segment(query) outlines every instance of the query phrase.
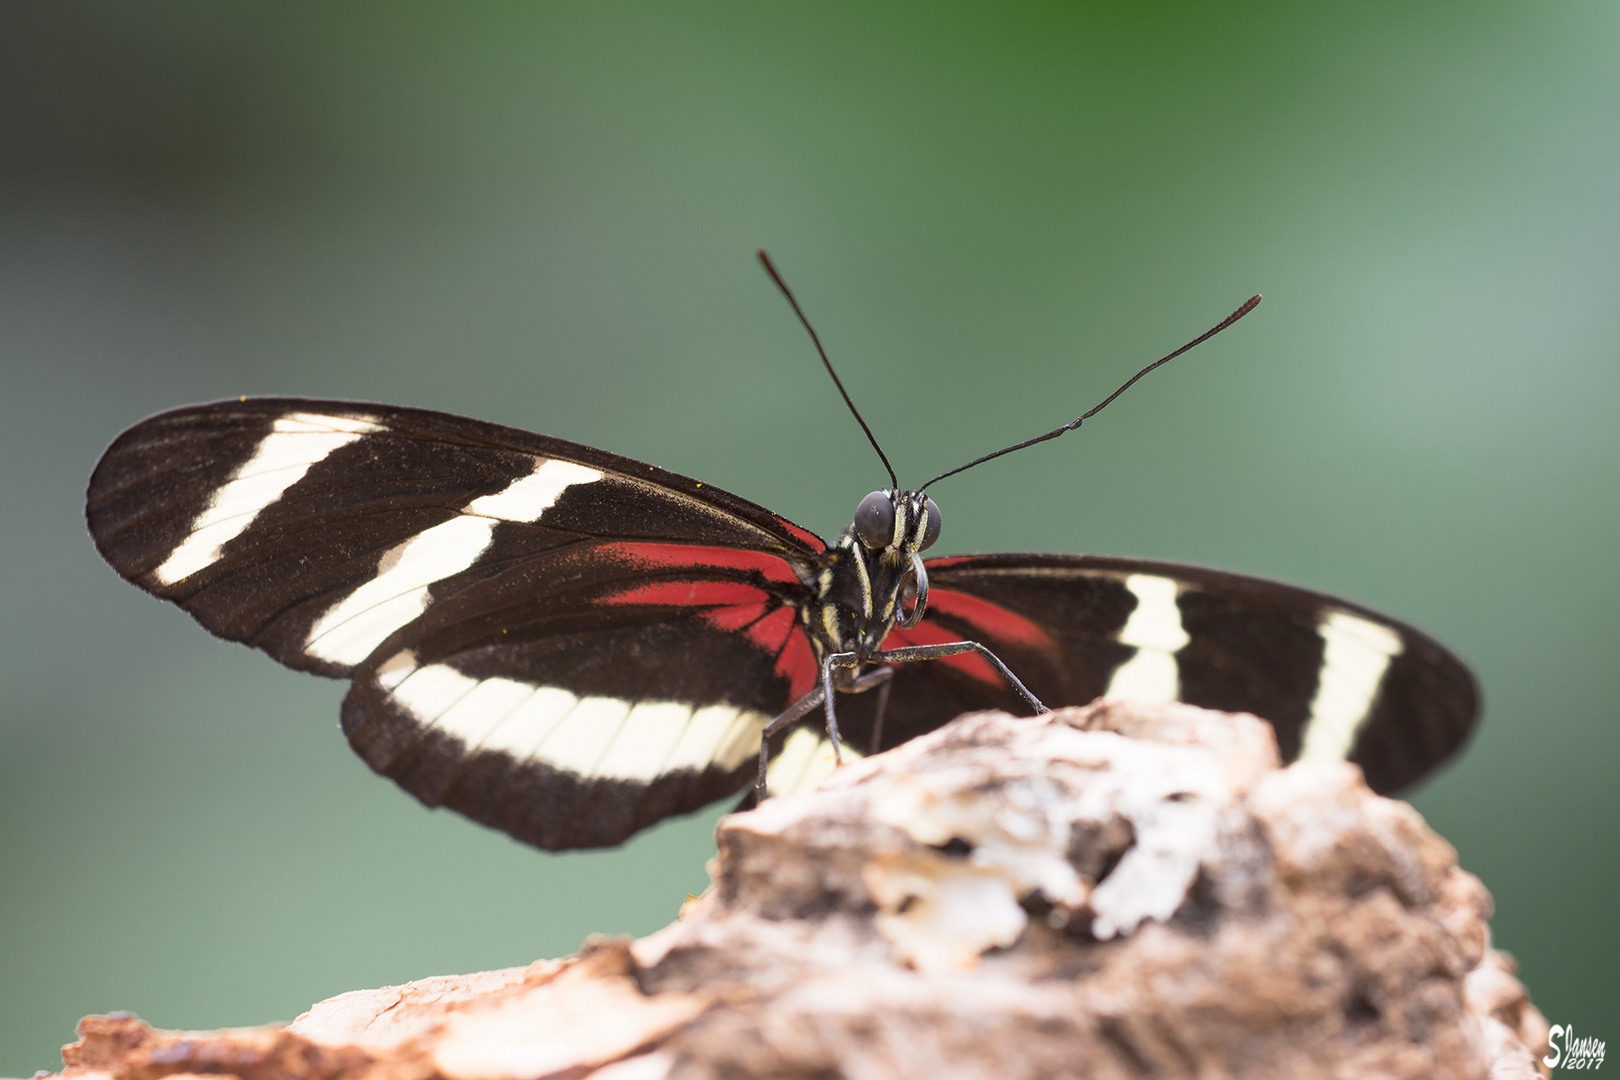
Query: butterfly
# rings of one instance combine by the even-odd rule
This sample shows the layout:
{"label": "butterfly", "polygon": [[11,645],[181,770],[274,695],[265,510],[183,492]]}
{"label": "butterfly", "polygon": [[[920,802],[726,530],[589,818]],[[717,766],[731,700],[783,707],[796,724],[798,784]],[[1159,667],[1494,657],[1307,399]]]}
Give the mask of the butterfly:
{"label": "butterfly", "polygon": [[850,526],[831,542],[744,498],[646,463],[557,438],[431,410],[304,398],[243,398],[164,411],[123,432],[102,456],[88,485],[86,519],[99,552],[125,580],[184,609],[213,634],[260,649],[287,667],[351,681],[341,712],[343,733],[366,763],[430,806],[444,806],[548,851],[615,845],[641,829],[753,786],[755,797],[810,784],[838,759],[893,747],[969,710],[998,708],[1026,714],[1111,696],[1251,712],[1271,722],[1284,758],[1349,758],[1379,792],[1402,789],[1457,751],[1473,726],[1479,701],[1472,675],[1442,646],[1418,630],[1350,602],[1269,580],[1163,561],[1075,554],[1009,553],[924,557],[942,535],[942,515],[928,488],[955,473],[1075,429],[1144,375],[1248,314],[1258,295],[1211,330],[1146,368],[1074,422],[946,472],[913,489],[902,488],[791,292],[763,251],[760,255],[889,473],[890,485],[860,499]]}

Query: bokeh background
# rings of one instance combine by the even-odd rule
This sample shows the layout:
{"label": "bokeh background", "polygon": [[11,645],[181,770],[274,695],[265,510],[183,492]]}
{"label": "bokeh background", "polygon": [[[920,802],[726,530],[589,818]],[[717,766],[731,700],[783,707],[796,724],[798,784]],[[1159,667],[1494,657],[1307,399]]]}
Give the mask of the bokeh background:
{"label": "bokeh background", "polygon": [[70,1],[0,6],[0,1076],[53,1067],[80,1014],[126,1008],[163,1027],[207,1027],[284,1019],[338,991],[568,954],[591,932],[648,933],[703,887],[716,809],[604,853],[546,856],[414,801],[368,773],[336,731],[342,685],[287,672],[123,584],[96,556],[81,526],[82,486],[101,449],[121,428],[162,407],[241,394],[332,396],[436,407],[576,439],[704,478],[831,535],[883,475],[752,252],[766,245],[797,290],[906,481],[1071,419],[1135,369],[1263,291],[1267,302],[1239,327],[1150,378],[1080,433],[940,484],[945,550],[1052,549],[1163,556],[1289,579],[1373,604],[1429,629],[1470,661],[1485,687],[1485,721],[1465,755],[1413,798],[1496,896],[1495,929],[1551,1020],[1620,1038],[1620,804],[1615,665],[1620,626],[1620,8],[1610,2],[1366,3],[271,5]]}

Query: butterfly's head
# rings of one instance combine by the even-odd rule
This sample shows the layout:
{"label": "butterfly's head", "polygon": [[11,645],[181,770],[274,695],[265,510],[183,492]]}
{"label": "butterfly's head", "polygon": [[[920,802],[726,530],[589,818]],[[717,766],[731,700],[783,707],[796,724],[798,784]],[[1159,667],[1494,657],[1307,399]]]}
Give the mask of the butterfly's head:
{"label": "butterfly's head", "polygon": [[862,621],[869,646],[875,648],[893,625],[912,626],[921,618],[927,602],[927,578],[920,552],[934,544],[940,534],[941,518],[938,506],[924,492],[887,489],[873,492],[861,500],[847,534],[849,547],[853,549],[862,565],[870,615]]}
{"label": "butterfly's head", "polygon": [[940,511],[934,501],[922,492],[879,490],[868,494],[858,505],[850,531],[867,552],[884,557],[885,561],[905,563],[911,554],[929,548],[938,540],[941,524]]}

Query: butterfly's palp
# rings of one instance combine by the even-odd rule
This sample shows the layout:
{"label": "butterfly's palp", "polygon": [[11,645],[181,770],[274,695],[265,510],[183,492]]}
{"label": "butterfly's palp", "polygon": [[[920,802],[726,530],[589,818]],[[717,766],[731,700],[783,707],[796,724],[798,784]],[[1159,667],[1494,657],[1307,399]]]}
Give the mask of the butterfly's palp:
{"label": "butterfly's palp", "polygon": [[915,600],[909,612],[902,610],[902,617],[897,624],[901,629],[910,629],[916,627],[921,621],[926,611],[928,595],[928,578],[925,566],[920,554],[914,551],[910,556],[911,568],[910,587],[907,591],[915,591]]}

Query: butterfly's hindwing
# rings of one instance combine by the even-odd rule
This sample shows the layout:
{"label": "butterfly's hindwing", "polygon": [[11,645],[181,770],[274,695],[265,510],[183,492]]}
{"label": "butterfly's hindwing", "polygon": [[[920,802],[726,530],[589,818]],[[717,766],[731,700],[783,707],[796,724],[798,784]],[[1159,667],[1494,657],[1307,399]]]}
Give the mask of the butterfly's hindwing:
{"label": "butterfly's hindwing", "polygon": [[796,612],[805,590],[779,558],[717,548],[608,543],[576,547],[531,559],[446,600],[390,639],[358,673],[344,707],[343,726],[361,757],[430,805],[444,805],[538,846],[551,849],[611,844],[666,816],[697,809],[745,784],[766,722],[813,683],[815,664]]}
{"label": "butterfly's hindwing", "polygon": [[[1409,785],[1458,750],[1470,730],[1478,707],[1473,677],[1445,649],[1418,630],[1354,604],[1295,586],[1183,564],[1111,557],[1007,553],[929,560],[929,578],[942,598],[958,592],[973,597],[979,609],[932,603],[922,628],[977,639],[996,651],[1048,706],[1083,704],[1101,695],[1153,701],[1179,700],[1209,708],[1254,713],[1273,724],[1284,759],[1348,757],[1362,766],[1373,788],[1386,793]],[[963,665],[909,665],[908,681],[930,680],[960,698],[982,700],[986,693],[967,680]],[[1031,648],[1031,633],[1020,621],[1042,630],[1054,644],[1051,649]],[[1003,689],[997,706],[1017,709],[1017,697]]]}

